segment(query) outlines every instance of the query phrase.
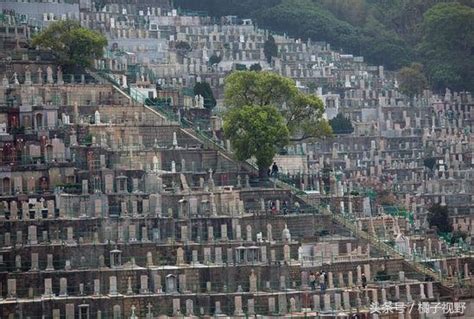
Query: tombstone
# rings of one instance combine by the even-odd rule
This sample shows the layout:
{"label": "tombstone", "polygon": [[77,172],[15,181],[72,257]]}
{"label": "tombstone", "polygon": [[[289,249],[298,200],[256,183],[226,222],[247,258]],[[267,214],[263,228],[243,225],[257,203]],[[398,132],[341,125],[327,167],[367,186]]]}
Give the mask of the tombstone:
{"label": "tombstone", "polygon": [[223,263],[222,254],[222,247],[215,247],[215,264],[221,264]]}
{"label": "tombstone", "polygon": [[290,300],[290,313],[293,313],[297,312],[296,299],[293,297],[291,297]]}
{"label": "tombstone", "polygon": [[283,254],[284,258],[283,256],[285,262],[289,262],[291,261],[291,257],[290,246],[285,244],[283,247]]}
{"label": "tombstone", "polygon": [[399,281],[401,282],[405,282],[405,275],[404,271],[399,271]]}
{"label": "tombstone", "polygon": [[364,264],[364,273],[368,282],[369,281],[371,280],[371,277],[370,264]]}
{"label": "tombstone", "polygon": [[221,309],[221,305],[219,301],[216,301],[215,304],[215,310],[214,314],[216,315],[220,315],[222,313]]}
{"label": "tombstone", "polygon": [[60,278],[60,288],[59,295],[60,297],[64,297],[67,296],[67,279],[63,277],[64,278]]}
{"label": "tombstone", "polygon": [[117,287],[117,277],[115,276],[110,276],[109,279],[109,295],[116,295],[118,294]]}
{"label": "tombstone", "polygon": [[247,225],[246,228],[246,237],[247,241],[252,241],[252,227],[251,225]]}
{"label": "tombstone", "polygon": [[257,277],[253,269],[252,268],[249,278],[249,292],[254,293],[258,292],[257,291]]}
{"label": "tombstone", "polygon": [[140,278],[140,294],[145,294],[149,293],[148,282],[148,276],[146,275],[141,275]]}
{"label": "tombstone", "polygon": [[285,294],[280,294],[279,293],[278,298],[279,314],[284,316],[285,314],[286,316],[288,308],[287,303],[287,298]]}
{"label": "tombstone", "polygon": [[395,300],[400,300],[400,289],[399,285],[395,285]]}
{"label": "tombstone", "polygon": [[73,304],[66,304],[65,309],[66,314],[65,319],[75,319],[75,305]]}
{"label": "tombstone", "polygon": [[321,310],[320,305],[320,295],[313,295],[313,311],[319,312]]}
{"label": "tombstone", "polygon": [[28,241],[30,245],[36,245],[38,244],[37,235],[37,228],[35,225],[31,225],[29,226],[28,227]]}
{"label": "tombstone", "polygon": [[242,297],[240,296],[235,296],[234,299],[234,308],[235,306],[234,315],[236,316],[240,316],[244,314],[242,306]]}
{"label": "tombstone", "polygon": [[172,274],[166,276],[166,282],[165,280],[166,288],[166,292],[169,293],[176,293],[177,291],[177,289],[176,276]]}
{"label": "tombstone", "polygon": [[323,295],[324,307],[324,311],[330,311],[331,309],[330,295],[326,294]]}
{"label": "tombstone", "polygon": [[349,292],[350,291],[343,291],[343,300],[344,308],[346,311],[351,309],[350,299]]}
{"label": "tombstone", "polygon": [[333,272],[332,274],[332,272],[328,272],[328,287],[332,289],[334,288]]}
{"label": "tombstone", "polygon": [[291,241],[291,235],[289,230],[286,224],[285,223],[285,227],[282,232],[282,241],[285,243],[290,243]]}
{"label": "tombstone", "polygon": [[48,271],[54,271],[53,259],[53,255],[51,254],[47,254],[47,265],[45,270]]}
{"label": "tombstone", "polygon": [[269,312],[270,314],[274,314],[276,312],[276,308],[275,299],[274,297],[269,297],[268,300],[268,304]]}
{"label": "tombstone", "polygon": [[45,278],[44,281],[44,295],[45,297],[49,297],[53,295],[52,284],[52,278]]}
{"label": "tombstone", "polygon": [[31,256],[31,271],[37,271],[39,270],[39,266],[38,253],[32,253]]}
{"label": "tombstone", "polygon": [[211,253],[211,248],[209,247],[204,247],[203,250],[204,259],[203,260],[204,264],[208,264],[212,262]]}
{"label": "tombstone", "polygon": [[47,68],[47,82],[48,84],[52,84],[54,83],[53,76],[53,72],[51,67],[49,65]]}
{"label": "tombstone", "polygon": [[155,273],[153,275],[153,284],[154,292],[157,293],[157,294],[162,292],[161,277],[159,274]]}
{"label": "tombstone", "polygon": [[176,263],[177,265],[181,265],[185,264],[184,257],[184,251],[180,246],[177,250],[177,259]]}
{"label": "tombstone", "polygon": [[18,254],[15,258],[15,267],[17,271],[21,271],[21,266],[22,268],[21,261],[21,256],[19,255]]}
{"label": "tombstone", "polygon": [[15,299],[17,296],[16,283],[16,279],[8,279],[7,282],[7,298],[11,299]]}
{"label": "tombstone", "polygon": [[410,285],[408,284],[404,287],[406,287],[406,300],[407,302],[411,302],[413,301],[412,296],[410,290]]}
{"label": "tombstone", "polygon": [[286,279],[284,275],[282,275],[278,278],[280,278],[280,290],[284,291],[285,289],[286,291]]}
{"label": "tombstone", "polygon": [[186,293],[188,292],[186,279],[186,275],[185,274],[181,274],[178,276],[179,284],[179,291],[182,293]]}
{"label": "tombstone", "polygon": [[172,301],[173,316],[180,316],[181,312],[180,305],[180,299],[178,298],[173,298]]}
{"label": "tombstone", "polygon": [[186,316],[194,316],[193,301],[194,300],[188,299],[186,301]]}
{"label": "tombstone", "polygon": [[94,289],[93,287],[94,291],[93,293],[95,296],[99,296],[100,294],[100,279],[94,279]]}
{"label": "tombstone", "polygon": [[221,224],[221,239],[225,241],[228,240],[227,229],[227,224]]}
{"label": "tombstone", "polygon": [[267,224],[266,229],[267,227],[267,240],[268,242],[272,242],[273,241],[272,234],[272,226],[271,224]]}
{"label": "tombstone", "polygon": [[214,237],[213,228],[212,226],[208,226],[208,241],[212,242],[213,240],[214,242]]}
{"label": "tombstone", "polygon": [[127,280],[127,293],[128,295],[132,295],[133,294],[133,290],[132,286],[131,277],[128,277]]}

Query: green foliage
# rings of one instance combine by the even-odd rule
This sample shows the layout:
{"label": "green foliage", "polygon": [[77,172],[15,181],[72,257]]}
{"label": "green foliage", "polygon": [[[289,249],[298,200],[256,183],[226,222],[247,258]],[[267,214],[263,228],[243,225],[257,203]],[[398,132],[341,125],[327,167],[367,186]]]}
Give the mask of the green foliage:
{"label": "green foliage", "polygon": [[191,46],[188,42],[184,41],[177,41],[175,44],[175,48],[177,52],[181,57],[184,57],[193,50]]}
{"label": "green foliage", "polygon": [[90,134],[85,135],[83,142],[84,144],[88,146],[92,145],[92,142],[93,138],[92,134],[88,133]]}
{"label": "green foliage", "polygon": [[170,97],[157,97],[155,98],[147,98],[145,101],[145,105],[149,106],[164,107],[170,107],[172,100]]}
{"label": "green foliage", "polygon": [[260,64],[258,63],[254,63],[256,64],[252,64],[249,69],[251,71],[253,71],[258,72],[262,70],[262,68]]}
{"label": "green foliage", "polygon": [[452,231],[452,225],[449,219],[449,215],[448,211],[447,206],[443,206],[439,204],[435,204],[429,208],[428,219],[428,220],[430,227],[436,226],[438,228],[438,232],[443,233],[448,233]]}
{"label": "green foliage", "polygon": [[430,169],[431,170],[433,170],[435,168],[436,162],[436,158],[430,157],[429,158],[425,158],[424,161],[424,166]]}
{"label": "green foliage", "polygon": [[247,66],[244,64],[237,63],[235,66],[235,70],[239,71],[243,71],[247,70]]}
{"label": "green foliage", "polygon": [[398,73],[399,86],[400,92],[412,98],[422,94],[424,89],[426,89],[427,85],[427,80],[423,72],[423,68],[421,64],[416,63],[412,63],[411,66],[402,68]]}
{"label": "green foliage", "polygon": [[103,52],[103,48],[107,45],[107,39],[99,33],[82,27],[79,22],[70,20],[53,22],[43,31],[33,37],[32,46],[39,46],[50,49],[58,58],[61,65],[66,68],[70,68],[79,67],[83,68],[91,66],[94,58],[98,58],[102,56]]}
{"label": "green foliage", "polygon": [[301,140],[326,136],[331,134],[331,129],[327,121],[323,120],[324,106],[321,100],[316,95],[306,95],[298,91],[293,81],[289,79],[272,72],[265,72],[240,71],[231,73],[226,79],[225,86],[225,102],[228,107],[240,107],[246,105],[251,105],[264,106],[271,105],[276,107],[282,114],[293,140]]}
{"label": "green foliage", "polygon": [[468,235],[466,232],[458,230],[452,232],[452,234],[450,242],[451,244],[455,244],[459,242],[460,240],[465,241]]}
{"label": "green foliage", "polygon": [[277,57],[278,53],[278,48],[275,42],[275,40],[273,36],[271,35],[269,35],[268,39],[265,41],[264,46],[264,54],[266,58],[268,63],[271,63],[272,59],[272,57]]}
{"label": "green foliage", "polygon": [[378,270],[374,278],[375,281],[385,281],[390,280],[390,276],[386,270],[380,270],[379,272]]}
{"label": "green foliage", "polygon": [[[397,70],[414,62],[418,61],[423,63],[430,85],[436,89],[442,90],[447,86],[453,89],[474,89],[473,50],[473,29],[474,23],[472,15],[474,4],[473,0],[310,0],[199,0],[175,0],[176,5],[195,10],[205,10],[214,16],[237,15],[254,19],[260,27],[267,28],[274,32],[285,33],[298,38],[329,42],[334,49],[341,49],[352,54],[364,56],[365,60],[372,64],[380,64],[391,70]],[[270,55],[266,54],[267,61],[271,61]]]}
{"label": "green foliage", "polygon": [[427,72],[434,88],[441,91],[446,87],[456,90],[474,90],[474,61],[473,57],[474,49],[474,8],[456,3],[442,3],[434,6],[425,13],[422,25],[423,36],[419,48],[420,53],[424,62],[427,67]]}
{"label": "green foliage", "polygon": [[289,132],[282,116],[275,107],[268,105],[245,105],[240,107],[232,108],[227,112],[224,118],[224,133],[226,137],[230,139],[232,147],[237,158],[243,161],[255,156],[261,177],[265,174],[267,169],[271,165],[273,158],[279,149],[287,145],[289,141]]}
{"label": "green foliage", "polygon": [[214,65],[219,64],[221,62],[222,58],[223,57],[218,56],[214,54],[215,55],[212,55],[209,59],[209,63],[211,66]]}
{"label": "green foliage", "polygon": [[344,117],[342,113],[338,113],[333,119],[329,120],[329,124],[331,125],[332,131],[336,134],[351,134],[354,130],[354,129],[351,122],[348,118]]}
{"label": "green foliage", "polygon": [[214,96],[213,92],[208,82],[197,82],[194,87],[193,90],[195,95],[201,95],[204,99],[204,107],[208,109],[213,109],[216,105],[216,100]]}

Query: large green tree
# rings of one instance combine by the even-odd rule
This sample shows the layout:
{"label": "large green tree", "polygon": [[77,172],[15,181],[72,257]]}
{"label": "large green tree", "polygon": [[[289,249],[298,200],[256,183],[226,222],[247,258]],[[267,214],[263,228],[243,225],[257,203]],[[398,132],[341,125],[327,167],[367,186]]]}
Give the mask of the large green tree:
{"label": "large green tree", "polygon": [[455,90],[474,90],[474,8],[457,3],[442,3],[434,6],[425,13],[422,26],[423,37],[419,47],[431,83],[435,89],[441,91],[448,87]]}
{"label": "large green tree", "polygon": [[216,100],[213,94],[213,92],[208,82],[197,82],[194,87],[193,90],[195,95],[201,95],[204,99],[204,107],[208,109],[213,109],[216,105]]}
{"label": "large green tree", "polygon": [[399,87],[400,91],[404,94],[412,98],[415,96],[422,94],[424,89],[426,89],[428,85],[427,80],[424,74],[422,65],[414,62],[411,66],[402,68],[398,73]]}
{"label": "large green tree", "polygon": [[275,73],[265,71],[261,72],[243,71],[233,72],[226,78],[225,85],[225,105],[232,108],[248,105],[265,106],[271,105],[277,108],[282,115],[293,140],[298,141],[304,140],[310,138],[317,138],[331,134],[331,129],[327,121],[323,118],[324,108],[323,102],[316,95],[309,95],[299,92],[294,83],[291,79],[283,77]]}
{"label": "large green tree", "polygon": [[243,106],[232,108],[225,114],[223,127],[225,136],[230,139],[231,145],[238,160],[244,161],[250,158],[255,157],[259,172],[260,177],[266,176],[267,170],[270,166],[276,153],[289,142],[289,132],[282,116],[274,106],[268,105],[243,105]]}
{"label": "large green tree", "polygon": [[107,44],[107,39],[98,32],[82,27],[79,22],[71,20],[52,22],[46,29],[33,37],[32,45],[50,49],[58,58],[60,63],[64,68],[69,69],[91,67],[93,59],[101,57],[103,53],[103,49]]}

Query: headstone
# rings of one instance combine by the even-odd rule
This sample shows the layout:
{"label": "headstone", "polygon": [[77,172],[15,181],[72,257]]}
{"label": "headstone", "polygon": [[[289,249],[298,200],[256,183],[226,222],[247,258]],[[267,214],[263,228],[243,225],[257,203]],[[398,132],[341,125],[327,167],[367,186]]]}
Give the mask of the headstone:
{"label": "headstone", "polygon": [[145,294],[149,293],[148,284],[148,276],[146,275],[141,275],[140,278],[140,292],[141,294]]}
{"label": "headstone", "polygon": [[253,316],[255,315],[255,300],[253,299],[248,299],[247,302],[247,311],[248,315]]}
{"label": "headstone", "polygon": [[116,295],[118,294],[117,287],[117,277],[115,276],[110,276],[109,279],[109,294],[112,295]]}
{"label": "headstone", "polygon": [[173,316],[180,316],[181,312],[180,307],[180,299],[178,298],[173,298],[172,302]]}
{"label": "headstone", "polygon": [[252,268],[249,278],[249,292],[253,293],[257,292],[257,276],[256,276],[254,271]]}
{"label": "headstone", "polygon": [[279,314],[284,316],[285,314],[286,316],[288,308],[287,303],[287,298],[285,294],[280,294],[279,293],[278,298]]}
{"label": "headstone", "polygon": [[37,271],[39,270],[39,266],[38,253],[32,253],[31,256],[31,271]]}
{"label": "headstone", "polygon": [[235,309],[234,311],[234,315],[238,316],[243,315],[242,302],[242,297],[240,296],[235,296],[234,299],[234,305]]}
{"label": "headstone", "polygon": [[63,277],[64,278],[60,278],[60,289],[59,296],[62,297],[67,296],[67,279]]}
{"label": "headstone", "polygon": [[329,311],[331,310],[330,295],[326,294],[323,295],[324,305],[324,311]]}
{"label": "headstone", "polygon": [[188,299],[186,301],[186,316],[194,316],[193,301],[194,300]]}
{"label": "headstone", "polygon": [[350,291],[344,291],[343,294],[343,300],[344,308],[346,311],[351,309],[350,299],[349,292]]}

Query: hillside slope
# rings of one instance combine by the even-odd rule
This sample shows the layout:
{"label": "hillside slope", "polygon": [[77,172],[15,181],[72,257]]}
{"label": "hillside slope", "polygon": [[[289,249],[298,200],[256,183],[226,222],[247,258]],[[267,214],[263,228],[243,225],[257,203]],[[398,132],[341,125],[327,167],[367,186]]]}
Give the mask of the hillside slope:
{"label": "hillside slope", "polygon": [[[474,66],[474,41],[469,41],[474,35],[474,0],[302,0],[175,0],[174,5],[183,9],[206,11],[212,16],[235,15],[252,18],[260,26],[280,33],[284,32],[292,36],[305,39],[310,38],[317,41],[325,41],[331,44],[333,48],[364,57],[369,63],[383,65],[390,70],[396,70],[413,62],[420,62],[425,65],[427,76],[433,88],[441,90],[443,85],[459,90],[474,89],[474,79],[471,72],[466,72],[453,81],[453,74],[460,70],[471,70]],[[427,47],[433,48],[435,46],[422,44],[431,43],[433,39],[427,30],[429,21],[434,24],[447,23],[466,27],[448,28],[447,46],[451,47],[465,37],[469,40],[462,54],[447,52],[444,47],[426,52]],[[439,74],[450,73],[447,79],[439,79]],[[435,68],[439,61],[444,61],[442,70]],[[429,14],[440,17],[439,19],[426,19]],[[461,57],[470,61],[461,63]],[[456,59],[452,60],[453,55]]]}

